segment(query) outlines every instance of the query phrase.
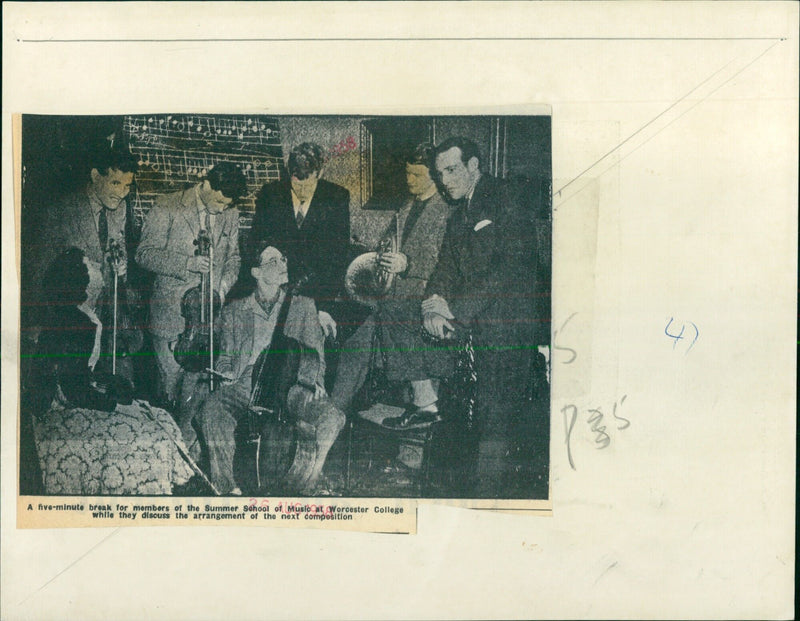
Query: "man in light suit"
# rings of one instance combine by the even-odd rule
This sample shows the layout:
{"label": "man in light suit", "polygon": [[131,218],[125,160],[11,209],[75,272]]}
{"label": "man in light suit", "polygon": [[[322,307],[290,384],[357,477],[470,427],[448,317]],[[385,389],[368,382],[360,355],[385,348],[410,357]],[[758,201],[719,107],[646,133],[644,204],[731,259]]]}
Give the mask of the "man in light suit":
{"label": "man in light suit", "polygon": [[[89,182],[82,190],[64,197],[47,210],[39,233],[34,237],[37,241],[31,273],[33,289],[40,290],[42,277],[52,261],[64,250],[71,247],[79,248],[89,260],[101,266],[103,279],[103,290],[99,299],[98,311],[105,326],[112,326],[114,273],[118,276],[118,292],[130,301],[134,293],[128,290],[127,276],[128,268],[128,240],[131,236],[130,228],[133,223],[127,218],[125,199],[130,191],[138,165],[136,158],[129,152],[102,144],[91,150],[89,160]],[[130,353],[141,347],[141,334],[131,327],[120,334],[118,353]],[[101,366],[110,366],[111,330],[107,330],[103,337]],[[117,361],[119,373],[132,382],[132,369],[129,358],[124,363],[121,359]],[[112,262],[110,248],[118,249],[118,259]]]}
{"label": "man in light suit", "polygon": [[[346,342],[341,353],[340,366],[331,394],[333,402],[344,411],[348,411],[356,394],[366,379],[373,353],[373,340],[377,331],[380,336],[377,346],[386,345],[381,327],[384,323],[382,308],[390,301],[411,300],[417,308],[425,296],[425,290],[431,273],[436,265],[447,222],[453,210],[439,193],[431,175],[433,147],[427,144],[421,144],[405,158],[406,181],[410,196],[392,220],[383,235],[382,241],[399,235],[398,252],[382,252],[379,266],[393,276],[391,287],[376,309]],[[412,400],[419,406],[429,405],[437,399],[430,379],[411,383],[413,393]]]}
{"label": "man in light suit", "polygon": [[200,284],[202,276],[210,271],[212,266],[208,257],[195,255],[196,241],[202,229],[209,233],[213,250],[213,290],[218,293],[222,302],[238,277],[240,262],[238,239],[239,223],[239,210],[232,206],[233,202],[246,192],[246,180],[240,169],[231,163],[223,162],[213,167],[204,179],[187,190],[159,197],[145,221],[142,237],[136,256],[138,265],[156,274],[150,306],[149,326],[159,375],[161,395],[169,401],[176,400],[181,368],[173,356],[174,345],[185,328],[185,321],[181,313],[181,302],[186,291]]}
{"label": "man in light suit", "polygon": [[[319,323],[313,299],[298,295],[287,302],[287,260],[276,248],[268,247],[261,253],[258,264],[250,268],[256,287],[251,295],[231,302],[223,309],[220,319],[220,355],[216,363],[216,371],[229,379],[211,393],[201,388],[185,404],[187,411],[196,412],[196,424],[208,456],[210,478],[222,494],[240,495],[241,491],[234,476],[235,432],[238,423],[248,414],[254,383],[265,389],[270,408],[285,407],[289,415],[304,422],[298,429],[298,434],[308,431],[314,449],[300,472],[296,467],[287,477],[300,488],[313,488],[321,472],[329,449],[344,424],[344,417],[327,403],[324,382],[325,368],[323,331]],[[303,350],[296,368],[289,360],[288,350]],[[184,439],[191,446],[196,436],[192,428],[186,426]],[[294,377],[282,377],[291,367]],[[273,359],[269,359],[273,346],[278,349]],[[262,368],[269,377],[260,377]],[[265,451],[274,449],[267,444]]]}
{"label": "man in light suit", "polygon": [[256,265],[260,253],[268,246],[275,247],[287,257],[290,282],[296,282],[304,277],[309,277],[302,293],[314,298],[317,306],[320,322],[327,337],[335,337],[339,316],[336,299],[343,287],[348,258],[350,238],[349,192],[343,187],[319,178],[324,164],[323,149],[314,143],[303,143],[292,149],[288,159],[288,178],[264,185],[256,200],[255,213],[250,238],[247,265]]}

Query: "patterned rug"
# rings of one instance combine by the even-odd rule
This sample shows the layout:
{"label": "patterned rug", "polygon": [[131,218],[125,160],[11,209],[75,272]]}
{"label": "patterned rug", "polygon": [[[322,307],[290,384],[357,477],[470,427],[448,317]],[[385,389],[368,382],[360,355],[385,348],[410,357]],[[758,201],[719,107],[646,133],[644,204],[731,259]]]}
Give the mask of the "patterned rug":
{"label": "patterned rug", "polygon": [[103,495],[135,494],[140,495],[170,495],[174,485],[186,484],[194,473],[181,456],[174,440],[185,450],[179,429],[168,412],[137,400],[130,405],[120,405],[112,412],[108,412],[79,408],[62,410],[52,409],[33,425],[46,494]]}

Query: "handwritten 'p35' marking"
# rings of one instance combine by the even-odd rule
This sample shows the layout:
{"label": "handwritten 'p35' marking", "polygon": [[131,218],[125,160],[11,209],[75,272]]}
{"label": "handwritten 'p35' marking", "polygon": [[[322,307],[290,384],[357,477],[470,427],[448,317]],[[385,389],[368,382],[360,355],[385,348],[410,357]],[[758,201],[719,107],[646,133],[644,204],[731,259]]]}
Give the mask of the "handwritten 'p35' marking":
{"label": "handwritten 'p35' marking", "polygon": [[591,431],[595,434],[595,442],[598,446],[595,448],[602,449],[607,448],[611,442],[611,438],[606,432],[606,426],[601,424],[603,420],[603,414],[599,407],[588,410],[592,415],[586,420],[591,427]]}
{"label": "handwritten 'p35' marking", "polygon": [[[594,435],[595,448],[600,450],[608,447],[612,441],[612,436],[609,432],[609,425],[603,424],[605,416],[600,406],[586,409],[589,415],[586,421]],[[564,420],[565,434],[565,442],[569,464],[572,469],[576,470],[571,447],[571,439],[575,424],[578,418],[579,410],[575,404],[568,404],[561,409]],[[631,424],[630,420],[617,414],[628,395],[624,395],[613,405],[611,415],[616,422],[614,426],[616,431],[626,430]]]}

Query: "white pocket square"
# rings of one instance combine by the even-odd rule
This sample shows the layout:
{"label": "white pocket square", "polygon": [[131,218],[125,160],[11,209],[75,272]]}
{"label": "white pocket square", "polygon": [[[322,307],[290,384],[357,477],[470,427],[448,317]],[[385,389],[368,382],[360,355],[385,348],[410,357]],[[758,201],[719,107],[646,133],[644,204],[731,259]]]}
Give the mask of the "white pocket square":
{"label": "white pocket square", "polygon": [[482,229],[491,224],[492,224],[492,220],[484,219],[476,224],[474,227],[474,231],[476,232]]}

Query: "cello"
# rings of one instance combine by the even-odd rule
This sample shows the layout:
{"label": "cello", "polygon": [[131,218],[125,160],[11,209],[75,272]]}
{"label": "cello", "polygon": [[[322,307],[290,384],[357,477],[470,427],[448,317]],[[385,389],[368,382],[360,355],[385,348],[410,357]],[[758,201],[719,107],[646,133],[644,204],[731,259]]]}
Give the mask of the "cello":
{"label": "cello", "polygon": [[[344,417],[326,397],[318,398],[316,386],[302,379],[323,376],[324,371],[317,352],[300,341],[298,337],[287,330],[287,320],[293,300],[307,280],[306,276],[287,290],[280,309],[271,345],[257,363],[253,373],[253,381],[247,421],[247,443],[255,448],[256,477],[259,490],[273,494],[307,492],[313,488],[322,470],[328,451],[344,425]],[[269,482],[262,486],[261,476],[262,462]],[[262,437],[268,449],[262,460],[261,449]]]}
{"label": "cello", "polygon": [[[213,288],[213,245],[207,231],[202,228],[194,242],[196,256],[209,257],[209,271],[202,274],[200,284],[186,291],[181,301],[181,313],[185,321],[185,330],[179,337],[173,352],[175,360],[186,370],[192,372],[201,372],[214,367],[215,318],[219,315],[221,304],[220,296]],[[210,390],[214,390],[214,373],[208,375]]]}

